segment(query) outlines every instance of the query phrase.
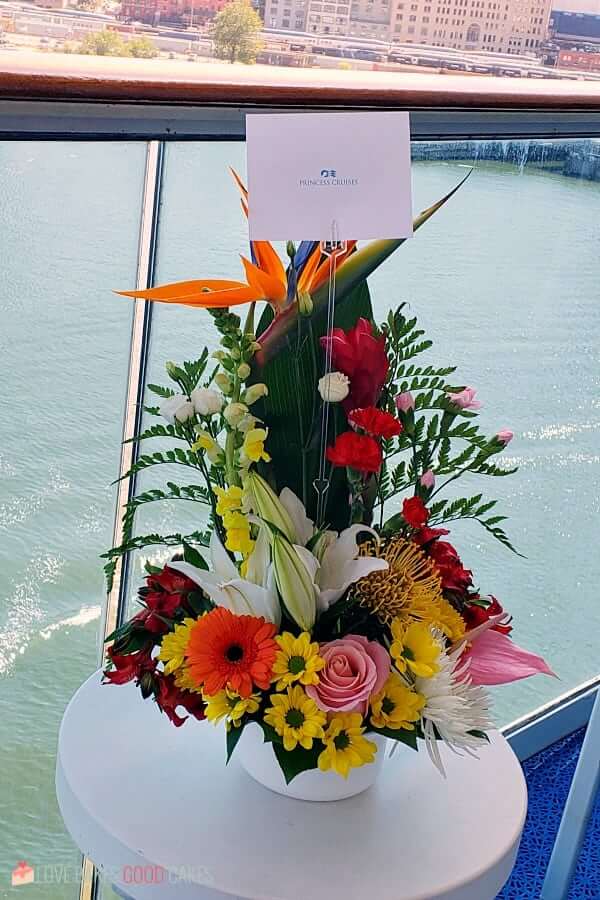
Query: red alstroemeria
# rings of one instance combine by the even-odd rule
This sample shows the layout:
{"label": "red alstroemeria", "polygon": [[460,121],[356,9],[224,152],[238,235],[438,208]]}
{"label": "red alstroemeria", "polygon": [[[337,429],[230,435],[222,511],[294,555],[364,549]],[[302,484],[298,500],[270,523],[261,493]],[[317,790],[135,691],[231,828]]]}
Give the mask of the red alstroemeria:
{"label": "red alstroemeria", "polygon": [[169,593],[186,594],[193,590],[197,590],[197,586],[191,579],[174,569],[171,569],[167,564],[160,573],[149,575],[146,580],[146,584],[150,590],[159,591],[165,591]]}
{"label": "red alstroemeria", "polygon": [[440,575],[443,589],[461,594],[465,594],[472,585],[472,572],[464,567],[456,550],[449,542],[436,540],[427,548],[428,555],[433,560]]}
{"label": "red alstroemeria", "polygon": [[387,376],[389,364],[385,351],[385,337],[378,338],[373,335],[370,321],[360,317],[355,327],[346,332],[339,328],[334,328],[330,335],[321,338],[321,344],[325,350],[331,349],[333,368],[341,372],[350,378],[350,393],[343,403],[345,411],[373,406],[377,403]]}
{"label": "red alstroemeria", "polygon": [[429,512],[420,497],[415,496],[403,500],[402,515],[406,522],[412,527],[416,529],[422,529],[429,517]]}
{"label": "red alstroemeria", "polygon": [[[467,626],[467,630],[472,630],[487,621],[491,617],[500,614],[504,612],[503,608],[495,597],[490,596],[491,601],[487,607],[483,607],[477,604],[467,604],[464,608],[462,613]],[[504,624],[497,623],[491,629],[507,635],[511,633],[513,627],[509,624]],[[479,596],[471,597],[472,600],[479,600]]]}
{"label": "red alstroemeria", "polygon": [[364,408],[358,408],[351,411],[348,415],[348,421],[354,428],[359,429],[371,436],[385,439],[389,439],[400,434],[403,429],[403,425],[394,416],[375,407],[371,406]]}
{"label": "red alstroemeria", "polygon": [[140,597],[146,607],[133,618],[147,630],[154,633],[164,633],[169,629],[164,619],[173,619],[178,608],[182,607],[187,610],[187,594],[198,589],[194,582],[177,571],[166,566],[160,573],[148,576],[146,580],[146,586],[140,590]]}
{"label": "red alstroemeria", "polygon": [[128,654],[115,654],[112,647],[106,652],[114,668],[103,672],[103,682],[120,685],[127,683],[135,679],[139,680],[144,672],[153,672],[156,667],[156,661],[151,658],[152,647],[144,648],[136,652]]}
{"label": "red alstroemeria", "polygon": [[369,473],[378,472],[382,462],[382,451],[380,446],[374,438],[366,435],[360,435],[352,431],[347,431],[338,436],[334,445],[327,448],[327,459],[335,466],[352,468],[362,472]]}
{"label": "red alstroemeria", "polygon": [[188,716],[181,717],[176,711],[177,707],[182,707],[191,715],[200,720],[205,719],[205,704],[201,695],[190,691],[180,689],[175,683],[174,676],[164,676],[159,677],[159,687],[155,699],[161,711],[165,713],[175,726],[179,727],[187,721]]}

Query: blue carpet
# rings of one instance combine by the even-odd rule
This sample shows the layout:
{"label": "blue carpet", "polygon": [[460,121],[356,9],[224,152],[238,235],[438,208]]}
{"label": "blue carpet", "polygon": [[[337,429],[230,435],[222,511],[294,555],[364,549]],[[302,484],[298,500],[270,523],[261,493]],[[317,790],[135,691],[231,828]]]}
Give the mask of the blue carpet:
{"label": "blue carpet", "polygon": [[[581,729],[526,761],[523,765],[529,793],[528,814],[515,868],[509,881],[496,900],[539,900],[542,884],[579,754],[585,730]],[[600,900],[600,793],[596,801],[572,885],[567,900]]]}

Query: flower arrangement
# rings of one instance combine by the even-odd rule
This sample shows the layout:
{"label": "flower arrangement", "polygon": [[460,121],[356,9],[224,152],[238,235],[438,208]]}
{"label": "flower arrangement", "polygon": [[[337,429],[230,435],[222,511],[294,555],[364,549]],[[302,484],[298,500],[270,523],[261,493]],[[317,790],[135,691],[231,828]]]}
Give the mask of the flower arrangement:
{"label": "flower arrangement", "polygon": [[[432,346],[403,305],[375,324],[365,279],[403,241],[377,241],[359,250],[354,243],[326,249],[316,242],[288,243],[286,267],[269,242],[252,242],[250,259],[243,259],[246,281],[189,280],[127,295],[208,308],[221,338],[212,369],[206,347],[197,361],[166,365],[170,386],[147,385],[161,402],[146,411],[161,420],[136,437],[137,445],[159,439],[173,441],[173,449],[138,454],[130,474],[168,463],[188,472],[193,483],[150,490],[129,500],[124,519],[125,541],[105,554],[109,581],[124,553],[156,545],[170,546],[173,557],[161,568],[146,562],[147,578],[139,592],[140,610],[110,636],[105,681],[111,684],[135,683],[179,727],[190,717],[225,724],[227,760],[249,722],[259,724],[288,782],[299,773],[316,768],[346,777],[351,769],[373,762],[377,748],[370,736],[378,734],[417,749],[419,738],[441,770],[440,741],[459,752],[475,753],[492,725],[485,686],[551,671],[543,660],[513,643],[511,620],[495,597],[482,594],[449,538],[449,524],[463,518],[479,522],[490,536],[512,549],[494,502],[481,495],[442,497],[446,487],[470,475],[504,477],[512,471],[494,462],[513,436],[507,429],[486,437],[477,422],[476,390],[455,383],[453,366],[436,368],[417,359]],[[208,529],[186,534],[133,536],[134,515],[142,503],[183,500],[199,503]],[[326,318],[328,286],[336,272],[335,319]],[[416,219],[418,228],[447,201],[454,191]],[[249,303],[245,325],[230,308]],[[247,211],[246,189],[237,177],[243,207]],[[267,302],[256,328],[256,303]]]}

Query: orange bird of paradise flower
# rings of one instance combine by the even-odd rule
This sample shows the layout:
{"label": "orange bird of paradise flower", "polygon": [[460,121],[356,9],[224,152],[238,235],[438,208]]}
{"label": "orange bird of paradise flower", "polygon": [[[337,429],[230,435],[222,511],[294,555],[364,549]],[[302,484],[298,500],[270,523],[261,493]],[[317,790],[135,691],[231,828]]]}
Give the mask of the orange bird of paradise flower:
{"label": "orange bird of paradise flower", "polygon": [[[264,366],[284,344],[288,333],[294,325],[298,312],[297,298],[303,293],[310,294],[315,315],[327,305],[330,259],[322,254],[319,241],[302,241],[295,251],[287,269],[269,241],[250,241],[252,260],[241,257],[246,277],[246,282],[214,279],[181,281],[139,291],[118,291],[121,295],[140,299],[205,308],[224,308],[265,300],[274,310],[274,318],[258,338],[261,347],[254,360],[259,367]],[[348,241],[344,252],[335,256],[336,278],[336,302],[340,302],[361,283],[406,240],[406,238],[375,240],[358,250],[355,241]],[[417,230],[454,195],[471,173],[471,169],[458,184],[441,199],[419,214],[413,221],[413,231]],[[248,191],[233,168],[232,174],[240,190],[242,210],[248,216]]]}
{"label": "orange bird of paradise flower", "polygon": [[[154,301],[206,308],[224,308],[257,301],[266,301],[272,306],[276,314],[295,301],[299,294],[306,292],[312,295],[329,279],[330,260],[323,257],[318,242],[302,241],[287,271],[270,241],[250,241],[252,261],[241,255],[246,282],[222,279],[209,279],[182,281],[140,291],[118,291],[120,295]],[[248,192],[237,173],[231,168],[232,174],[241,192],[241,201],[244,212],[248,216]],[[356,241],[348,241],[346,250],[334,258],[337,270],[355,249]]]}

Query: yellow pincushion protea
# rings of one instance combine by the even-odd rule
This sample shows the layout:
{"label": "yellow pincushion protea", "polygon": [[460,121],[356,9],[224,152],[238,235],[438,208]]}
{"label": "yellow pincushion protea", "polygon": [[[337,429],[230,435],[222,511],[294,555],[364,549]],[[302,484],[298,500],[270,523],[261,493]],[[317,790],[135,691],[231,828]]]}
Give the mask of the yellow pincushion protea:
{"label": "yellow pincushion protea", "polygon": [[273,666],[273,679],[276,683],[276,689],[280,691],[284,690],[296,681],[303,685],[313,685],[319,682],[318,672],[325,667],[325,661],[319,654],[319,644],[311,641],[309,632],[302,632],[297,638],[287,631],[275,638],[280,648]]}
{"label": "yellow pincushion protea", "polygon": [[424,623],[415,622],[406,627],[400,619],[395,619],[391,626],[393,641],[390,647],[390,653],[399,672],[410,671],[413,675],[423,678],[430,678],[439,671],[439,658],[441,649],[429,626]]}
{"label": "yellow pincushion protea", "polygon": [[318,767],[323,771],[333,770],[346,779],[351,769],[373,762],[377,751],[377,745],[363,736],[365,729],[361,715],[357,713],[336,714],[331,720],[327,729],[322,739],[325,746],[318,759]]}
{"label": "yellow pincushion protea", "polygon": [[228,688],[210,696],[204,696],[207,705],[205,711],[206,718],[216,726],[222,719],[226,719],[228,728],[232,725],[237,728],[244,714],[252,714],[258,710],[261,698],[259,693],[253,693],[247,698],[242,698],[236,693]]}
{"label": "yellow pincushion protea", "polygon": [[460,639],[465,633],[465,623],[460,615],[443,596],[440,577],[432,560],[412,541],[398,536],[382,541],[378,544],[372,541],[366,542],[360,547],[361,555],[373,556],[384,559],[389,564],[386,570],[373,572],[358,582],[353,590],[353,597],[376,615],[383,622],[389,625],[397,619],[406,627],[413,622],[423,622],[442,631],[453,642]]}
{"label": "yellow pincushion protea", "polygon": [[414,723],[420,719],[420,712],[425,704],[425,697],[407,686],[397,674],[392,672],[381,691],[370,698],[371,712],[370,720],[372,725],[377,728],[386,728],[394,730],[401,729],[414,730]]}
{"label": "yellow pincushion protea", "polygon": [[289,688],[285,694],[271,694],[271,700],[272,706],[265,711],[264,721],[273,727],[277,734],[283,738],[283,746],[286,751],[294,750],[298,744],[307,750],[312,748],[314,739],[322,738],[324,733],[323,727],[326,723],[326,714],[320,710],[312,699],[308,698],[304,691],[298,684]]}

